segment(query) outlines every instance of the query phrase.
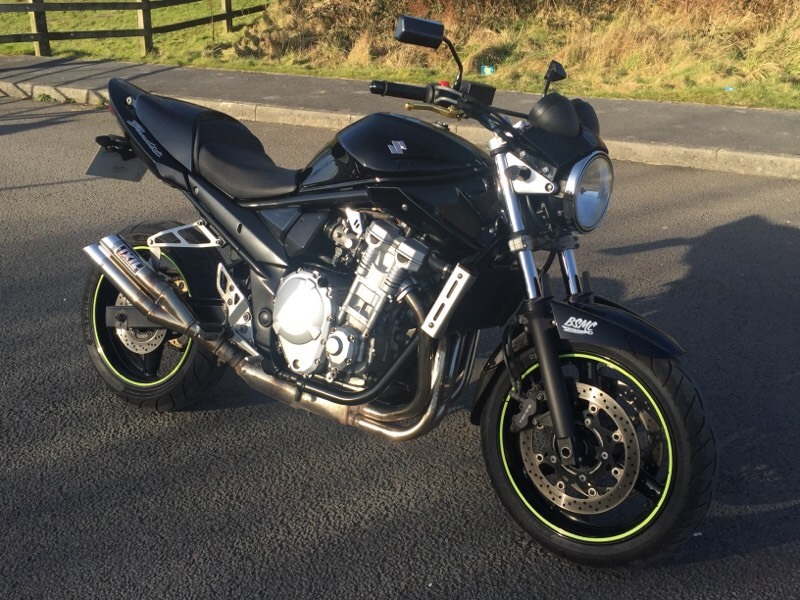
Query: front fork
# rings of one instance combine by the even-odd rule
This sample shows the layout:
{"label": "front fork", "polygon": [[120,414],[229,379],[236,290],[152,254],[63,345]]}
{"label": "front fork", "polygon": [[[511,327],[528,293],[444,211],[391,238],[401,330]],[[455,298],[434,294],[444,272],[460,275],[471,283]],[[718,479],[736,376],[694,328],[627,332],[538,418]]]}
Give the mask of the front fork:
{"label": "front fork", "polygon": [[[518,198],[507,173],[509,167],[501,138],[494,138],[490,143],[510,230],[509,247],[517,256],[525,282],[527,296],[519,316],[536,350],[545,395],[547,399],[556,439],[556,449],[563,463],[569,465],[575,465],[577,442],[571,403],[561,369],[558,352],[558,333],[554,323],[549,297],[545,296],[535,262],[532,244]],[[561,267],[570,296],[581,292],[573,249],[563,249],[559,253]],[[521,374],[510,368],[513,385],[517,393],[521,393]]]}

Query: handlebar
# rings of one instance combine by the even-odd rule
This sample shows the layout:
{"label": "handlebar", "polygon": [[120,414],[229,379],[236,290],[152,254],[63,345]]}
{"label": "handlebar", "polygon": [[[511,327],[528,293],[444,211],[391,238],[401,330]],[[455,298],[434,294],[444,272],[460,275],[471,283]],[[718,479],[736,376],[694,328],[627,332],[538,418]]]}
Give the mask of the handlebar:
{"label": "handlebar", "polygon": [[383,96],[391,96],[420,102],[431,103],[433,100],[435,90],[433,85],[420,86],[375,80],[371,82],[369,89],[371,93]]}
{"label": "handlebar", "polygon": [[372,80],[369,88],[371,93],[383,96],[390,96],[445,107],[452,107],[462,111],[462,115],[476,120],[484,127],[508,140],[518,139],[519,133],[500,113],[506,113],[524,118],[528,115],[496,109],[481,103],[457,90],[431,84],[423,86],[397,83],[378,80]]}

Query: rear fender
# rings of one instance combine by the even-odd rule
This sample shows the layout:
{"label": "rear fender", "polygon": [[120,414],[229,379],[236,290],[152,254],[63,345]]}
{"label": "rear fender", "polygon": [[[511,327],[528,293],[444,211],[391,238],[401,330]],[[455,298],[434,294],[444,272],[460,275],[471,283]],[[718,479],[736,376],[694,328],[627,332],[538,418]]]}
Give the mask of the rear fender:
{"label": "rear fender", "polygon": [[119,124],[125,133],[135,153],[155,176],[173,186],[184,190],[188,189],[186,178],[187,168],[174,158],[172,154],[157,140],[156,135],[147,129],[136,111],[137,100],[141,96],[146,96],[145,92],[133,85],[121,79],[115,78],[109,82],[108,89],[111,106]]}
{"label": "rear fender", "polygon": [[[656,358],[672,358],[685,352],[675,339],[652,323],[627,308],[601,297],[593,296],[575,298],[569,303],[551,301],[553,317],[559,336],[563,340],[584,342],[603,347],[608,347]],[[503,372],[503,361],[502,344],[499,344],[488,359],[479,378],[471,418],[473,424],[478,425],[483,407],[497,380]],[[512,345],[515,353],[524,352],[528,345],[527,334],[521,333],[514,338]],[[519,326],[513,323],[511,327]]]}

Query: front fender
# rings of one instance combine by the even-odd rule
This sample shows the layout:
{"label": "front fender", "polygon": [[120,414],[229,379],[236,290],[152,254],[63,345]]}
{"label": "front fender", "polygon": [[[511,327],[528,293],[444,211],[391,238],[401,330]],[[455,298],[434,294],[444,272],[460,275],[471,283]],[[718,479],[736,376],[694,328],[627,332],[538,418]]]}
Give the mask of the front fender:
{"label": "front fender", "polygon": [[[654,324],[623,306],[598,296],[593,296],[590,300],[579,297],[568,303],[551,300],[551,304],[554,321],[560,338],[564,340],[585,342],[657,358],[672,358],[686,352],[674,338]],[[495,381],[502,372],[503,359],[502,344],[498,344],[487,361],[479,378],[471,418],[472,424],[479,424],[482,410]],[[512,346],[515,352],[521,352],[527,345],[527,335],[523,332],[513,340]]]}
{"label": "front fender", "polygon": [[684,354],[686,352],[674,338],[654,324],[623,306],[595,295],[592,300],[582,300],[565,303],[551,300],[551,307],[560,338],[573,341],[582,341],[657,358],[670,358]]}

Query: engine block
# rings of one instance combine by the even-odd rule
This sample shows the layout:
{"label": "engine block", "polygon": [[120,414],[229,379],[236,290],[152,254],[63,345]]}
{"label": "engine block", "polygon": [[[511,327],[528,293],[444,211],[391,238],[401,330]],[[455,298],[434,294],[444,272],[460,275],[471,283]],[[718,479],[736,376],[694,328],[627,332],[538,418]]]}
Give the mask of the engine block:
{"label": "engine block", "polygon": [[273,328],[279,339],[283,353],[291,370],[299,374],[326,373],[328,379],[332,380],[342,374],[356,375],[365,372],[376,347],[388,344],[388,340],[371,339],[377,323],[390,301],[410,275],[419,271],[428,253],[428,248],[419,240],[404,237],[396,226],[386,221],[374,220],[363,233],[363,250],[350,284],[340,276],[324,276],[317,272],[299,270],[285,277],[278,288],[275,299]]}
{"label": "engine block", "polygon": [[365,336],[369,335],[387,299],[396,294],[400,285],[409,275],[418,271],[421,267],[429,249],[418,240],[403,237],[397,227],[385,221],[376,220],[371,223],[365,233],[366,248],[356,270],[356,277],[344,302],[338,312],[338,324],[350,326]]}

